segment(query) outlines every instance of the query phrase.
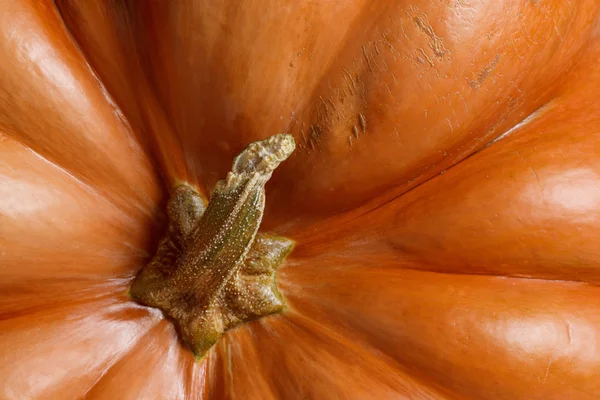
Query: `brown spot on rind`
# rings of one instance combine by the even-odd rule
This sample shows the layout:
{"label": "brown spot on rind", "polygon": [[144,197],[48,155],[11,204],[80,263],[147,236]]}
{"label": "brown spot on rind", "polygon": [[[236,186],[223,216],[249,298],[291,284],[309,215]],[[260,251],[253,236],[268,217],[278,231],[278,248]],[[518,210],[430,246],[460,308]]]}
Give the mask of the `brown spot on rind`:
{"label": "brown spot on rind", "polygon": [[422,17],[420,16],[414,17],[413,20],[417,26],[428,38],[428,43],[430,47],[434,53],[437,57],[442,58],[446,54],[450,52],[445,46],[442,39],[436,35],[427,17],[423,13]]}
{"label": "brown spot on rind", "polygon": [[497,53],[493,60],[486,64],[477,74],[476,79],[469,81],[469,85],[475,90],[478,90],[484,82],[493,72],[496,68],[501,58],[501,56]]}
{"label": "brown spot on rind", "polygon": [[315,150],[316,146],[321,139],[323,133],[323,129],[320,125],[316,124],[311,124],[308,130],[308,135],[303,137],[305,141],[307,149],[308,147],[311,150]]}

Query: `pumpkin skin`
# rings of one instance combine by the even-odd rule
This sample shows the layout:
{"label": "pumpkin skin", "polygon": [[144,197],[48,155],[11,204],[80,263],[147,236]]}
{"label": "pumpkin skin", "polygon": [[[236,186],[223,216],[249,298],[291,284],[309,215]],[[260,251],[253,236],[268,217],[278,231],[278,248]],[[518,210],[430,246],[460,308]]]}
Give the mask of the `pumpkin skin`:
{"label": "pumpkin skin", "polygon": [[[589,399],[600,396],[600,257],[597,251],[600,223],[599,111],[600,5],[598,1],[279,1],[238,1],[116,2],[6,0],[0,3],[0,132],[1,398],[240,399],[398,399]],[[229,331],[199,363],[179,342],[172,325],[158,311],[137,305],[125,295],[131,279],[149,258],[165,225],[164,207],[171,185],[180,179],[192,182],[208,197],[216,181],[227,172],[233,157],[248,143],[282,131],[294,134],[299,149],[278,169],[268,187],[264,229],[296,240],[296,247],[276,276],[287,310]]]}

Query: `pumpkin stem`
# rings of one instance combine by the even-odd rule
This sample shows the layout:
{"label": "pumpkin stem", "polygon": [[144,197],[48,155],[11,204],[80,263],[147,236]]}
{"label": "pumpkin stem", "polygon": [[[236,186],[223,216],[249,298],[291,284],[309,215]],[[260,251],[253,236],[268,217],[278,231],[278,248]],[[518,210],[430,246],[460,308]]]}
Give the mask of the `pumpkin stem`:
{"label": "pumpkin stem", "polygon": [[257,233],[263,215],[265,202],[265,186],[275,168],[293,152],[296,143],[291,135],[280,134],[249,144],[235,159],[226,179],[219,181],[206,208],[200,194],[188,183],[175,186],[167,207],[169,222],[167,233],[161,241],[156,254],[134,279],[130,292],[133,299],[144,305],[158,308],[174,321],[182,339],[199,358],[218,341],[225,331],[241,323],[281,311],[285,304],[275,285],[275,271],[293,247],[293,241],[279,236]]}

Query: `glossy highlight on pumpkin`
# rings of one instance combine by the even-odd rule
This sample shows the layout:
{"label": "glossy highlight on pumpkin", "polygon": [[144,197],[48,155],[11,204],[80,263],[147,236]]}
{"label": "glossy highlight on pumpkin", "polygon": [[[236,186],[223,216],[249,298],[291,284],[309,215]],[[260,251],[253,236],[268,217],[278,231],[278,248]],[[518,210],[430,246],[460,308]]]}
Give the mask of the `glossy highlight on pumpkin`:
{"label": "glossy highlight on pumpkin", "polygon": [[[597,100],[600,87],[600,3],[595,0],[413,0],[275,1],[215,0],[145,1],[3,0],[0,9],[0,399],[396,399],[585,400],[600,397],[600,256],[598,250],[600,226],[600,111]],[[179,341],[173,325],[159,312],[136,304],[125,295],[132,279],[150,258],[166,228],[165,205],[175,182],[191,182],[206,199],[229,168],[232,159],[249,143],[279,132],[291,132],[299,146],[266,187],[267,204],[261,229],[293,239],[297,246],[277,272],[278,288],[287,301],[285,311],[232,329],[199,363]]]}

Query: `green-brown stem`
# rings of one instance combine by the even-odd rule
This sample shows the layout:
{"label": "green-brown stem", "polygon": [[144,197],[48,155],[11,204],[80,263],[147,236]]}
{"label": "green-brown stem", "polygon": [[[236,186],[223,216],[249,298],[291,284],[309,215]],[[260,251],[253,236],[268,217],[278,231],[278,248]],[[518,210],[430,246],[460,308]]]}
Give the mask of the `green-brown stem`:
{"label": "green-brown stem", "polygon": [[218,182],[207,208],[196,190],[188,184],[176,186],[168,205],[169,226],[154,258],[141,271],[132,284],[130,295],[139,303],[160,309],[174,321],[183,340],[197,356],[203,355],[225,331],[243,322],[281,311],[284,303],[275,285],[275,270],[294,246],[290,240],[277,236],[257,233],[262,218],[265,201],[264,186],[277,166],[289,156],[294,149],[294,140],[290,135],[280,134],[248,145],[234,161],[233,166],[226,179]]}

